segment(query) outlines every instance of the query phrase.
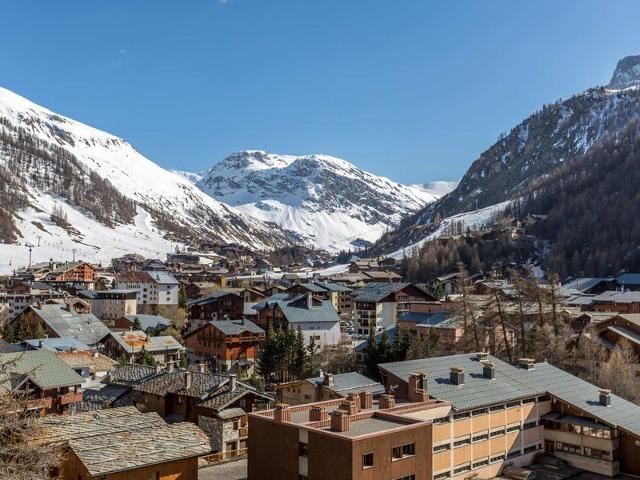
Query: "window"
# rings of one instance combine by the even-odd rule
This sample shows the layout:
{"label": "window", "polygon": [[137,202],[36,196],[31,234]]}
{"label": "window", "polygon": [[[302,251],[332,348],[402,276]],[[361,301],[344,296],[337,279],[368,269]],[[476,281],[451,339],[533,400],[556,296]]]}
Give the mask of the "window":
{"label": "window", "polygon": [[435,453],[447,450],[450,450],[450,444],[448,443],[444,443],[446,444],[438,445],[433,447],[433,452]]}
{"label": "window", "polygon": [[476,416],[486,414],[488,413],[488,409],[486,408],[481,408],[483,409],[478,409],[473,411],[472,414],[472,416]]}
{"label": "window", "polygon": [[523,404],[534,403],[536,399],[535,400],[535,396],[534,398],[528,398],[523,400],[522,402]]}
{"label": "window", "polygon": [[533,445],[532,445],[525,447],[523,452],[526,454],[537,450],[539,445],[535,444]]}
{"label": "window", "polygon": [[497,455],[492,456],[490,459],[490,463],[494,463],[499,462],[505,459],[505,455],[504,452]]}
{"label": "window", "polygon": [[453,474],[456,475],[460,474],[461,473],[466,472],[471,470],[471,466],[470,464],[466,464],[468,465],[459,466],[454,469]]}
{"label": "window", "polygon": [[521,452],[519,449],[518,450],[514,450],[509,452],[506,457],[508,459],[514,458],[520,456]]}
{"label": "window", "polygon": [[397,479],[394,480],[415,480],[415,476],[413,473],[412,475],[407,475],[402,477],[398,477]]}
{"label": "window", "polygon": [[401,446],[392,448],[392,459],[397,460],[395,459],[400,459],[405,457],[415,455],[415,443],[406,444]]}
{"label": "window", "polygon": [[582,453],[581,448],[579,445],[575,445],[562,442],[556,442],[556,450],[574,454],[578,454],[578,455]]}
{"label": "window", "polygon": [[299,442],[299,456],[304,457],[308,457],[308,451],[309,447],[307,443],[301,442]]}
{"label": "window", "polygon": [[506,404],[506,408],[512,408],[520,406],[520,401],[512,401],[514,402],[509,402]]}
{"label": "window", "polygon": [[500,404],[498,405],[494,405],[490,407],[490,411],[492,412],[501,410],[505,409],[505,405],[504,404]]}
{"label": "window", "polygon": [[448,470],[447,472],[443,472],[438,474],[436,474],[433,476],[433,480],[440,480],[451,477],[451,474]]}
{"label": "window", "polygon": [[373,452],[369,452],[371,453],[367,453],[362,456],[363,468],[368,468],[373,467],[374,463],[374,457]]}
{"label": "window", "polygon": [[508,433],[513,432],[520,431],[520,425],[518,424],[514,424],[516,425],[508,426],[506,430],[507,432]]}
{"label": "window", "polygon": [[535,421],[530,421],[532,422],[528,422],[523,425],[523,430],[525,430],[537,427],[537,422]]}
{"label": "window", "polygon": [[504,428],[500,428],[502,429],[495,430],[489,433],[491,438],[503,435],[506,433],[506,429]]}
{"label": "window", "polygon": [[473,442],[477,442],[485,440],[489,438],[489,434],[486,432],[481,434],[480,434],[473,437],[472,440]]}
{"label": "window", "polygon": [[469,412],[465,412],[463,413],[459,413],[454,415],[454,420],[460,420],[458,419],[468,418],[469,416]]}
{"label": "window", "polygon": [[457,447],[471,443],[471,441],[470,437],[465,438],[454,440],[454,448]]}
{"label": "window", "polygon": [[551,396],[545,395],[543,396],[538,397],[537,401],[540,402],[549,401]]}
{"label": "window", "polygon": [[481,460],[474,463],[473,464],[473,469],[479,468],[483,466],[485,466],[489,464],[489,459],[487,458],[488,459]]}

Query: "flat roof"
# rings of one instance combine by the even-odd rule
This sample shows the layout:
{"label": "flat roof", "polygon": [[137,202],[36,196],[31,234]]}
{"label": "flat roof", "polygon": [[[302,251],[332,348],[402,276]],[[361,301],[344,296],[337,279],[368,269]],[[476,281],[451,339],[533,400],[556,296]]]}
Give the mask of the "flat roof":
{"label": "flat roof", "polygon": [[[339,432],[332,431],[332,433],[336,433],[342,436],[352,438],[381,432],[401,427],[410,424],[409,422],[387,418],[383,418],[372,416],[372,417],[356,420],[351,419],[349,428],[347,431]],[[326,427],[321,430],[331,431],[330,427]]]}

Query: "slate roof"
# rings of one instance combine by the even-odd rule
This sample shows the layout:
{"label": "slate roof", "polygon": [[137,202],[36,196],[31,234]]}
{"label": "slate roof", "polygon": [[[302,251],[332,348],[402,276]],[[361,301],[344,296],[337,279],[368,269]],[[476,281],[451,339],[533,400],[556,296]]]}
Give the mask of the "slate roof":
{"label": "slate roof", "polygon": [[148,336],[145,332],[138,330],[133,331],[111,332],[109,334],[120,346],[124,351],[130,354],[137,353],[144,349],[151,353],[158,352],[162,352],[168,350],[185,350],[185,347],[178,342],[173,336]]}
{"label": "slate roof", "polygon": [[61,337],[57,338],[33,339],[25,340],[23,343],[31,349],[45,349],[53,352],[68,351],[74,349],[78,351],[84,351],[92,349],[89,346],[73,337]]}
{"label": "slate roof", "polygon": [[626,303],[633,303],[640,302],[640,291],[605,291],[600,294],[593,297],[593,302],[603,302]]}
{"label": "slate roof", "polygon": [[414,312],[410,312],[400,317],[400,321],[411,322],[415,322],[417,326],[432,327],[452,329],[457,328],[457,321],[449,312],[444,311],[433,313]]}
{"label": "slate roof", "polygon": [[300,286],[313,293],[324,293],[328,290],[314,283],[302,283],[298,285],[295,285],[293,288]]}
{"label": "slate roof", "polygon": [[[385,387],[378,382],[356,372],[350,372],[348,373],[332,375],[333,384],[329,385],[324,385],[324,387],[334,392],[343,397],[347,397],[349,393],[358,393],[364,391],[370,391],[377,395],[384,393]],[[317,377],[307,379],[318,386],[323,385],[324,377]]]}
{"label": "slate roof", "polygon": [[[600,388],[553,366],[545,362],[538,363],[531,369],[518,368],[491,356],[488,357],[495,367],[495,379],[486,379],[482,372],[483,366],[476,358],[476,354],[461,354],[449,356],[382,364],[378,367],[383,371],[389,372],[408,382],[409,376],[415,372],[426,372],[427,393],[435,399],[451,401],[455,410],[467,410],[538,395],[548,394],[585,412],[612,426],[618,426],[640,437],[640,406],[612,394],[611,404],[608,408],[599,404]],[[455,366],[465,368],[465,385],[453,385],[449,379],[450,368]]]}
{"label": "slate roof", "polygon": [[354,301],[363,302],[379,302],[389,295],[401,290],[411,284],[408,283],[376,282],[375,282],[367,284],[361,288],[354,291],[352,295]]}
{"label": "slate roof", "polygon": [[186,304],[189,306],[192,305],[205,304],[217,300],[226,296],[232,295],[237,297],[242,298],[240,294],[236,291],[224,290],[217,290],[202,298],[190,301]]}
{"label": "slate roof", "polygon": [[21,346],[9,343],[3,340],[0,340],[0,353],[11,353],[20,352],[24,350]]}
{"label": "slate roof", "polygon": [[56,356],[66,364],[73,369],[82,368],[89,368],[90,372],[106,372],[111,370],[115,366],[116,362],[110,358],[98,352],[91,352],[83,351],[81,352],[57,352]]}
{"label": "slate roof", "polygon": [[217,320],[215,321],[207,322],[227,336],[234,335],[238,335],[244,332],[248,332],[258,334],[263,334],[266,332],[254,323],[248,320]]}
{"label": "slate roof", "polygon": [[316,284],[321,286],[325,289],[329,291],[336,292],[341,292],[348,293],[353,291],[354,290],[350,288],[340,284],[331,282],[327,283],[320,283],[316,282]]}
{"label": "slate roof", "polygon": [[273,308],[278,305],[288,323],[294,323],[339,322],[340,318],[338,314],[330,300],[313,300],[313,306],[309,308],[307,294],[302,294],[296,297],[290,298],[285,294],[276,294],[266,300],[255,305],[254,308],[259,311],[265,308]]}
{"label": "slate roof", "polygon": [[110,332],[109,328],[93,314],[79,314],[65,305],[55,304],[45,304],[38,306],[32,306],[28,307],[52,330],[60,337],[73,337],[89,345],[95,345]]}
{"label": "slate roof", "polygon": [[166,425],[126,432],[122,432],[73,440],[69,442],[69,446],[88,471],[91,476],[105,475],[151,465],[155,465],[203,455],[210,452],[210,442],[207,436],[196,426],[190,423],[179,423],[181,424]]}
{"label": "slate roof", "polygon": [[75,408],[75,412],[85,412],[99,410],[108,409],[114,405],[114,402],[127,393],[130,389],[129,387],[116,385],[105,385],[100,388],[90,388],[83,390],[83,401],[74,405],[72,408]]}
{"label": "slate roof", "polygon": [[43,390],[69,386],[82,385],[83,378],[68,366],[53,353],[47,350],[36,350],[20,352],[0,354],[0,363],[9,374],[0,373],[0,388],[7,388],[12,390],[21,384],[27,378]]}
{"label": "slate roof", "polygon": [[159,315],[138,314],[134,315],[128,315],[124,317],[132,323],[134,323],[136,319],[140,322],[143,331],[151,330],[155,330],[159,325],[166,328],[172,325],[171,321],[166,318]]}

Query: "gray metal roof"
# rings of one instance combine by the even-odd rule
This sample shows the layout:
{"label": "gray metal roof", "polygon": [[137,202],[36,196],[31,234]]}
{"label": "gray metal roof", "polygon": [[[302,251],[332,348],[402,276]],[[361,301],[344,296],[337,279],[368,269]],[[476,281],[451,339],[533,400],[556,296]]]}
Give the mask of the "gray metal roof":
{"label": "gray metal roof", "polygon": [[316,282],[316,285],[318,285],[327,290],[334,292],[343,292],[348,293],[353,291],[354,290],[350,288],[340,284],[331,282],[327,283],[322,283]]}
{"label": "gray metal roof", "polygon": [[640,302],[640,292],[636,291],[606,291],[602,293],[593,297],[594,302],[603,302],[626,303],[631,303]]}
{"label": "gray metal roof", "polygon": [[57,338],[33,339],[28,339],[22,342],[32,349],[45,349],[53,352],[68,351],[74,349],[78,351],[86,351],[91,349],[89,346],[73,337],[61,337]]}
{"label": "gray metal roof", "polygon": [[226,335],[238,335],[245,331],[258,334],[265,334],[264,330],[249,320],[216,320],[208,322],[213,326]]}
{"label": "gray metal roof", "polygon": [[146,273],[152,278],[155,283],[160,284],[177,285],[180,283],[172,275],[166,272],[160,271],[147,271]]}
{"label": "gray metal roof", "polygon": [[29,308],[37,315],[60,337],[73,337],[88,345],[95,345],[110,332],[109,328],[93,314],[79,314],[66,305],[56,304],[45,304],[38,306],[30,306]]}
{"label": "gray metal roof", "polygon": [[577,291],[585,292],[603,282],[609,282],[613,281],[613,278],[603,277],[588,277],[584,278],[578,278],[568,282],[562,285],[563,288],[570,289],[579,290]]}
{"label": "gray metal roof", "polygon": [[133,323],[137,319],[140,323],[144,331],[156,329],[158,326],[165,327],[165,328],[171,326],[171,321],[166,318],[159,315],[138,314],[134,315],[129,315],[124,317]]}
{"label": "gray metal roof", "polygon": [[27,378],[43,390],[64,387],[79,385],[83,384],[83,378],[67,365],[53,353],[47,350],[35,350],[21,352],[0,354],[0,365],[2,365],[0,376],[0,388],[13,390]]}
{"label": "gray metal roof", "polygon": [[352,294],[354,301],[363,302],[379,302],[387,296],[404,288],[411,284],[407,283],[377,282],[372,282],[359,289],[355,290]]}
{"label": "gray metal roof", "polygon": [[212,292],[205,297],[198,299],[193,300],[188,302],[187,305],[204,304],[217,299],[230,295],[236,296],[241,298],[241,295],[237,291],[223,290],[218,290],[213,292]]}
{"label": "gray metal roof", "polygon": [[616,278],[616,282],[620,285],[640,285],[640,273],[623,273]]}
{"label": "gray metal roof", "polygon": [[286,319],[290,323],[295,323],[340,322],[340,318],[331,301],[327,300],[318,301],[314,300],[313,304],[310,309],[307,304],[307,300],[306,295],[288,301],[283,301],[278,303]]}
{"label": "gray metal roof", "polygon": [[[325,385],[325,387],[345,397],[350,393],[358,393],[362,391],[371,391],[377,394],[384,393],[385,389],[383,385],[357,372],[348,372],[350,373],[336,374],[332,375],[333,384],[329,385]],[[308,379],[308,380],[317,385],[323,385],[324,377],[316,377]]]}
{"label": "gray metal roof", "polygon": [[[536,364],[533,369],[518,368],[491,356],[489,358],[496,370],[494,379],[485,378],[482,372],[483,366],[476,358],[476,354],[461,354],[450,356],[381,364],[381,370],[389,372],[408,382],[409,376],[415,372],[426,372],[427,390],[429,395],[439,400],[451,401],[455,410],[466,410],[538,395],[549,394],[613,426],[618,426],[640,436],[640,406],[614,395],[608,408],[599,404],[599,392],[600,388],[553,366],[545,362]],[[450,368],[456,366],[465,369],[465,384],[460,386],[452,384],[449,379]]]}
{"label": "gray metal roof", "polygon": [[450,312],[443,311],[441,312],[432,313],[422,312],[410,312],[400,317],[400,321],[410,322],[414,322],[419,326],[443,328],[449,328],[451,329],[456,328],[456,321]]}

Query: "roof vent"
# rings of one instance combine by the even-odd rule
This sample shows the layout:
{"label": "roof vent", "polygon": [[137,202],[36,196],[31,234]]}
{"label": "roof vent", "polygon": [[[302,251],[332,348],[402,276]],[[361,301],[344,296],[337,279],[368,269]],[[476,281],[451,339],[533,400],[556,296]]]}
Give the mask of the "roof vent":
{"label": "roof vent", "polygon": [[464,385],[465,381],[465,379],[464,368],[460,367],[452,367],[450,371],[450,380],[451,384],[456,385]]}
{"label": "roof vent", "polygon": [[602,389],[598,392],[600,392],[599,397],[599,401],[600,405],[607,407],[611,406],[611,390],[607,389]]}
{"label": "roof vent", "polygon": [[535,359],[529,358],[520,358],[518,361],[518,367],[524,369],[529,370],[534,369],[535,365]]}
{"label": "roof vent", "polygon": [[489,356],[488,352],[477,352],[476,355],[476,359],[481,362],[487,360],[488,360]]}
{"label": "roof vent", "polygon": [[483,374],[484,378],[490,379],[494,379],[495,377],[495,366],[492,362],[486,361],[484,362],[483,363]]}

